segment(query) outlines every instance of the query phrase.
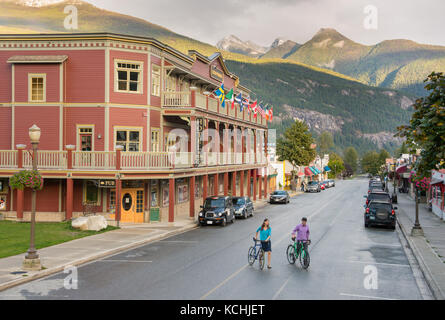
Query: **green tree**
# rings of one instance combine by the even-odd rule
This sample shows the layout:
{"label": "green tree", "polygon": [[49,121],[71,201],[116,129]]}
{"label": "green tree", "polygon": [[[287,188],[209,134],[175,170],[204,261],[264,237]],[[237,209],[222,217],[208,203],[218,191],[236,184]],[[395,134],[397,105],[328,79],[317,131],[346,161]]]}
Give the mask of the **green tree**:
{"label": "green tree", "polygon": [[328,165],[331,169],[331,170],[328,175],[330,179],[334,178],[343,172],[345,168],[343,160],[338,154],[334,153],[330,153],[329,156],[329,161]]}
{"label": "green tree", "polygon": [[318,137],[317,141],[320,152],[322,156],[328,153],[330,149],[334,146],[333,137],[331,133],[327,131],[325,131]]}
{"label": "green tree", "polygon": [[386,163],[386,159],[391,157],[390,153],[387,150],[383,149],[382,149],[379,154],[379,160],[382,165]]}
{"label": "green tree", "polygon": [[414,111],[409,125],[402,126],[398,127],[398,136],[405,137],[410,149],[421,149],[420,157],[416,163],[415,167],[418,173],[422,176],[429,176],[432,169],[440,169],[445,168],[445,77],[443,73],[438,73],[432,72],[425,81],[427,84],[424,88],[429,92],[428,96],[418,99],[414,105]]}
{"label": "green tree", "polygon": [[314,159],[316,154],[315,150],[311,148],[314,140],[305,123],[298,120],[296,120],[294,124],[284,132],[284,137],[280,137],[277,141],[277,154],[281,162],[282,161],[287,160],[294,166],[306,166]]}
{"label": "green tree", "polygon": [[380,169],[383,164],[381,161],[379,153],[375,151],[370,151],[365,154],[361,160],[361,166],[363,171],[367,173],[369,173],[373,175],[377,175],[379,173]]}
{"label": "green tree", "polygon": [[358,154],[355,148],[353,147],[348,147],[344,152],[344,162],[349,165],[353,173],[356,173],[358,168]]}
{"label": "green tree", "polygon": [[401,146],[400,147],[396,149],[395,153],[395,157],[397,158],[401,157],[402,154],[406,154],[410,153],[410,152],[406,144],[406,142],[403,142]]}

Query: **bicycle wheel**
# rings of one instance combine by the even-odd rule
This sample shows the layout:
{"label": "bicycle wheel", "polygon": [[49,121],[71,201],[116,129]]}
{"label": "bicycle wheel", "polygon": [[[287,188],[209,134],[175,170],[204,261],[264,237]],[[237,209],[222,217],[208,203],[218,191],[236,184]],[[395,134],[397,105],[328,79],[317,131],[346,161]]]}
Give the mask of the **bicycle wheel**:
{"label": "bicycle wheel", "polygon": [[286,255],[289,263],[291,264],[295,264],[296,260],[294,249],[294,247],[293,245],[289,245],[287,249]]}
{"label": "bicycle wheel", "polygon": [[265,262],[265,254],[263,249],[260,249],[259,255],[258,260],[259,258],[259,265],[261,270],[263,270]]}
{"label": "bicycle wheel", "polygon": [[303,269],[307,269],[309,267],[310,261],[310,256],[308,251],[303,249],[301,254],[300,255],[300,263]]}
{"label": "bicycle wheel", "polygon": [[249,248],[248,253],[248,261],[249,265],[253,265],[255,261],[256,257],[255,256],[255,249],[253,246]]}

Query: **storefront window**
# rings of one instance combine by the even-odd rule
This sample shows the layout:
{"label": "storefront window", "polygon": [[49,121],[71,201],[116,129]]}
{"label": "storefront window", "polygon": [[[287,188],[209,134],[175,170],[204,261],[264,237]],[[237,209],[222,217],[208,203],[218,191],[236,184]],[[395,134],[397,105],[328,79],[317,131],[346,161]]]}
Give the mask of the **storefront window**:
{"label": "storefront window", "polygon": [[87,181],[84,186],[84,197],[83,202],[84,204],[88,204],[99,205],[100,203],[100,195],[99,197],[100,192],[98,187],[96,183],[92,181]]}

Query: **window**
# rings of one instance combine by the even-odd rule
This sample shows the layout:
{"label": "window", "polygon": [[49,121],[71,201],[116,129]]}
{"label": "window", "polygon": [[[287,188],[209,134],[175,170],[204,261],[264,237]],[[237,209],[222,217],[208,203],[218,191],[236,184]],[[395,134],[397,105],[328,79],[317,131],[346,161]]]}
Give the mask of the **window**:
{"label": "window", "polygon": [[29,74],[29,101],[32,102],[44,102],[46,99],[46,75]]}
{"label": "window", "polygon": [[116,64],[117,92],[123,92],[142,93],[142,63],[130,62],[121,62],[117,61]]}
{"label": "window", "polygon": [[112,189],[109,194],[110,195],[110,199],[109,208],[110,213],[115,213],[116,201],[116,193],[115,189]]}
{"label": "window", "polygon": [[91,181],[86,181],[84,185],[84,192],[83,203],[86,204],[96,205],[100,205],[100,192],[99,188],[95,182]]}
{"label": "window", "polygon": [[165,133],[164,141],[165,151],[166,152],[170,152],[174,150],[173,146],[177,145],[176,144],[176,137],[175,135],[171,135],[167,133]]}
{"label": "window", "polygon": [[153,65],[152,68],[152,95],[156,96],[160,96],[161,75],[160,67],[155,65]]}
{"label": "window", "polygon": [[151,134],[151,151],[154,152],[158,152],[160,151],[159,140],[159,136],[160,132],[158,128],[154,129],[152,129]]}
{"label": "window", "polygon": [[165,82],[165,91],[170,92],[175,92],[176,90],[176,80],[175,78],[171,76],[167,76]]}
{"label": "window", "polygon": [[78,144],[80,147],[80,151],[92,151],[93,149],[93,127],[79,127],[78,130],[78,140],[79,138]]}
{"label": "window", "polygon": [[123,146],[123,151],[134,152],[138,152],[142,149],[140,147],[141,145],[141,129],[118,129],[114,132],[116,132],[115,137],[116,145],[120,145]]}

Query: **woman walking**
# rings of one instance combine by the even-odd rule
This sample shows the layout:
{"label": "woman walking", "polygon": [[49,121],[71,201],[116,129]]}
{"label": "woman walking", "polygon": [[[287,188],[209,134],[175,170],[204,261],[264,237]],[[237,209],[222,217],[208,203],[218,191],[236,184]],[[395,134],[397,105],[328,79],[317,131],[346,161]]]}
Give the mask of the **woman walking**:
{"label": "woman walking", "polygon": [[259,238],[258,237],[258,231],[260,234],[260,240],[262,245],[262,249],[267,253],[268,257],[268,264],[267,268],[269,269],[273,268],[271,266],[271,230],[269,222],[270,221],[266,218],[263,222],[263,224],[257,229],[255,239]]}

